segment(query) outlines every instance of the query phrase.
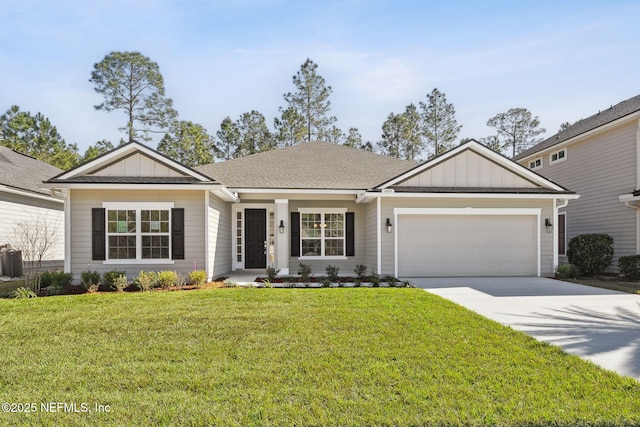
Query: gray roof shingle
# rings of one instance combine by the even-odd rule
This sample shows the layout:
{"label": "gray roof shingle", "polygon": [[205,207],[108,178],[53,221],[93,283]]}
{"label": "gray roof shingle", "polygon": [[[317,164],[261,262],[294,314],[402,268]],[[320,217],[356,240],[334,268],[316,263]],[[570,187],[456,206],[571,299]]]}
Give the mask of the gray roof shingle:
{"label": "gray roof shingle", "polygon": [[369,189],[416,166],[416,163],[336,144],[321,142],[309,142],[285,148],[260,153],[226,161],[197,167],[195,169],[215,179],[230,188],[318,189]]}
{"label": "gray roof shingle", "polygon": [[49,190],[37,187],[44,181],[62,172],[62,170],[49,164],[13,150],[4,146],[0,146],[0,185],[4,185],[10,187],[31,192],[49,195]]}
{"label": "gray roof shingle", "polygon": [[544,140],[532,147],[520,153],[514,157],[514,160],[521,159],[537,152],[561,143],[577,136],[624,117],[635,112],[640,111],[640,95],[637,95],[589,117],[581,120],[561,131],[551,137]]}

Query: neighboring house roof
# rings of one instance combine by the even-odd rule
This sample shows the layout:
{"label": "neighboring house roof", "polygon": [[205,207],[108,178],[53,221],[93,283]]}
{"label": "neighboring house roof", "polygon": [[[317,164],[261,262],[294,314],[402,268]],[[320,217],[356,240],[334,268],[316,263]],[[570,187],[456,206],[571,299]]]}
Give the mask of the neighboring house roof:
{"label": "neighboring house roof", "polygon": [[636,112],[640,111],[640,95],[636,96],[621,102],[587,118],[581,120],[563,130],[515,156],[513,160],[518,160],[529,156],[543,150],[564,142],[570,139],[627,116]]}
{"label": "neighboring house roof", "polygon": [[211,176],[229,188],[317,189],[337,189],[350,190],[369,189],[395,176],[415,167],[416,163],[341,145],[323,142],[308,142],[285,148],[255,154],[222,162],[196,167],[201,173]]}
{"label": "neighboring house roof", "polygon": [[38,187],[42,182],[55,175],[59,174],[62,170],[47,163],[0,145],[0,186],[5,186],[16,189],[41,194],[50,195],[49,190]]}

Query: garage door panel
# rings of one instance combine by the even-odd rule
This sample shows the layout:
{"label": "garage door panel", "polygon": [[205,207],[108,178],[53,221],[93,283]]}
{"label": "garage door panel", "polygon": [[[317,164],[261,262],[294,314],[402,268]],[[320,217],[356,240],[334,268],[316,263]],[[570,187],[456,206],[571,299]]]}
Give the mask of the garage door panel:
{"label": "garage door panel", "polygon": [[401,215],[398,220],[398,272],[401,277],[440,276],[480,276],[537,275],[537,269],[537,225],[537,217],[529,215],[513,215],[509,216],[495,215],[450,216],[446,215]]}

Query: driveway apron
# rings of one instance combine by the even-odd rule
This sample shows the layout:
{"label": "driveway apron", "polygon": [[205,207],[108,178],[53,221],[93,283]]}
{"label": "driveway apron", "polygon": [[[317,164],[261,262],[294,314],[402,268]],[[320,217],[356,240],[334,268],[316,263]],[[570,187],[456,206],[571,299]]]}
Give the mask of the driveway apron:
{"label": "driveway apron", "polygon": [[414,278],[408,279],[418,287],[450,300],[490,319],[528,334],[541,341],[560,346],[567,352],[591,361],[605,368],[640,380],[640,296],[544,278],[506,277],[483,278]]}

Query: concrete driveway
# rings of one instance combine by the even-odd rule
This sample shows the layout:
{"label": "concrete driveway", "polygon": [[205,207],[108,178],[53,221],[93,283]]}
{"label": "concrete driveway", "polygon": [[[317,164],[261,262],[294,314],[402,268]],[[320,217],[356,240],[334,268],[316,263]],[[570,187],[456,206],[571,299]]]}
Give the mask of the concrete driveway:
{"label": "concrete driveway", "polygon": [[433,278],[409,279],[416,286],[443,297],[500,323],[526,333],[541,341],[560,346],[566,351],[591,361],[605,368],[640,380],[640,295],[634,295],[543,278],[500,278]]}

